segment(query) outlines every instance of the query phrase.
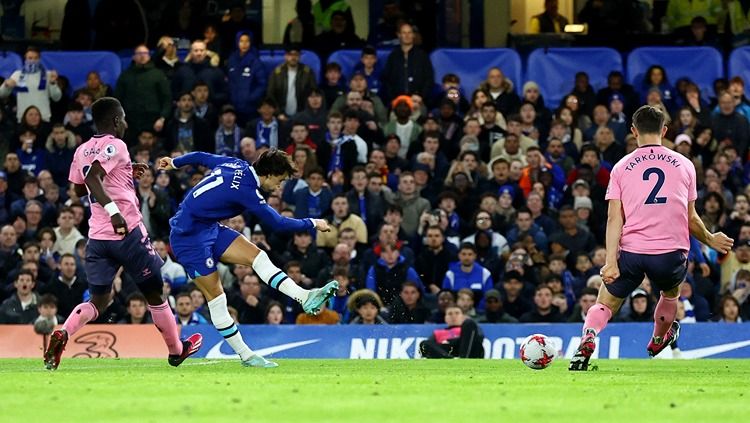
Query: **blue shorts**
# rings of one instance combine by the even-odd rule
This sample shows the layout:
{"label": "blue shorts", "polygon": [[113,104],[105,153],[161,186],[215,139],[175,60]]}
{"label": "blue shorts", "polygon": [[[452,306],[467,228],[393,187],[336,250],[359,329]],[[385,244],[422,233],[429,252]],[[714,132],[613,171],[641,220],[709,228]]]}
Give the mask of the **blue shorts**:
{"label": "blue shorts", "polygon": [[605,284],[608,291],[617,298],[625,298],[643,282],[644,276],[648,276],[654,292],[670,290],[680,285],[685,279],[687,272],[687,253],[682,250],[667,253],[654,255],[633,253],[621,251],[618,260],[618,265],[621,276],[611,284]]}
{"label": "blue shorts", "polygon": [[89,288],[92,294],[102,294],[109,293],[115,275],[121,266],[135,282],[139,284],[149,279],[154,275],[159,275],[164,262],[155,251],[144,227],[140,225],[134,229],[121,240],[98,240],[90,239],[86,245],[85,270],[88,278]]}
{"label": "blue shorts", "polygon": [[211,274],[217,270],[216,266],[223,254],[240,233],[226,226],[216,223],[210,225],[194,223],[188,232],[172,231],[170,235],[170,245],[179,263],[184,267],[190,278],[194,278]]}

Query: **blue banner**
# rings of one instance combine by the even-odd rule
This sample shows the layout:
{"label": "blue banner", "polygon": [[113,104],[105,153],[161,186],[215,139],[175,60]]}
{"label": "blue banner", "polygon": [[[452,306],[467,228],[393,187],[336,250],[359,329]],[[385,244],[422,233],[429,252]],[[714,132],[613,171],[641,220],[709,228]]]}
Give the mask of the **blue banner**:
{"label": "blue banner", "polygon": [[[431,335],[432,331],[444,327],[437,325],[347,325],[325,326],[287,325],[276,326],[264,325],[241,325],[240,330],[244,339],[252,349],[264,356],[279,358],[402,359],[419,357],[419,343]],[[741,324],[708,323],[682,324],[681,336],[678,342],[681,358],[750,358],[750,325]],[[484,344],[485,358],[503,359],[517,359],[520,342],[530,334],[541,333],[547,335],[565,358],[572,357],[580,341],[581,324],[481,324],[485,337]],[[593,358],[647,358],[646,346],[652,334],[653,324],[643,323],[609,324],[597,341],[597,349]],[[237,357],[212,325],[183,326],[182,331],[183,337],[199,331],[204,337],[202,350],[195,356],[214,359]],[[672,358],[673,351],[668,348],[656,358]]]}

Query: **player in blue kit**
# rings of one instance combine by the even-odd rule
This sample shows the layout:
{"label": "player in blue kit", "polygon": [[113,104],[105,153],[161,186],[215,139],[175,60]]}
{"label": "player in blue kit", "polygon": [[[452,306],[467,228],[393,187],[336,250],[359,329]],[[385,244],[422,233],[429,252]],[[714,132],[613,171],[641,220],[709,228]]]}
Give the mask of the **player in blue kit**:
{"label": "player in blue kit", "polygon": [[158,170],[170,170],[189,165],[206,167],[212,169],[211,173],[187,193],[174,217],[170,221],[171,230],[170,243],[174,253],[206,298],[213,324],[242,360],[243,365],[253,367],[277,367],[276,363],[271,362],[256,354],[245,344],[227,309],[227,299],[222,287],[216,267],[217,262],[250,266],[264,282],[299,302],[306,313],[317,314],[325,302],[337,292],[339,284],[335,281],[328,282],[324,287],[310,290],[303,289],[271,262],[267,254],[238,232],[218,223],[248,210],[267,224],[281,231],[297,231],[315,229],[322,231],[330,230],[327,221],[320,219],[295,219],[283,217],[267,204],[260,191],[273,192],[282,182],[297,172],[289,154],[273,149],[262,154],[251,167],[245,160],[199,152],[192,152],[176,158],[163,157],[158,160]]}

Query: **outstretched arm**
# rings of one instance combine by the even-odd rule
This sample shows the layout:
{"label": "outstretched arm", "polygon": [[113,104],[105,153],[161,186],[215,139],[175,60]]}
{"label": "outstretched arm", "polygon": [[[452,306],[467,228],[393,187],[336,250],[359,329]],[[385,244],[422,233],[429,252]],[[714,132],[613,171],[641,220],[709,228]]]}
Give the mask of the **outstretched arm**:
{"label": "outstretched arm", "polygon": [[280,215],[277,211],[264,202],[247,208],[265,224],[282,231],[293,232],[315,228],[319,231],[327,233],[330,229],[328,224],[325,220],[319,219],[306,218],[302,219],[290,218]]}
{"label": "outstretched arm", "polygon": [[690,232],[696,239],[723,254],[727,254],[733,245],[734,241],[722,232],[712,233],[705,227],[705,225],[695,209],[695,201],[688,202],[689,224]]}
{"label": "outstretched arm", "polygon": [[198,151],[194,152],[188,153],[176,158],[164,157],[158,159],[157,166],[157,170],[172,170],[183,166],[192,165],[198,165],[213,168],[223,163],[233,160],[232,158]]}

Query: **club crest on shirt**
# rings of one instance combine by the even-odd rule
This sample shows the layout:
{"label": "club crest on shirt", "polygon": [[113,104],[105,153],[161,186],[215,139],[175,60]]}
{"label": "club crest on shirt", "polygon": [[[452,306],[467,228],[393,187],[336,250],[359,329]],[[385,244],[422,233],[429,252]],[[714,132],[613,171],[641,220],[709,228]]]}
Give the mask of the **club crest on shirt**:
{"label": "club crest on shirt", "polygon": [[209,257],[210,258],[207,258],[205,263],[207,268],[213,268],[215,263],[214,262],[213,258]]}

